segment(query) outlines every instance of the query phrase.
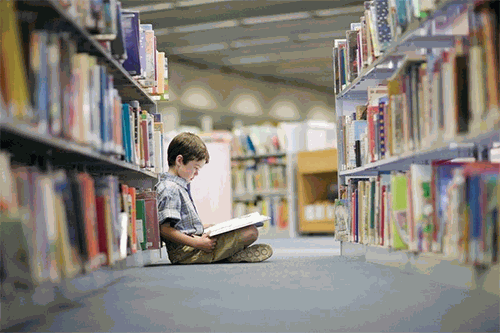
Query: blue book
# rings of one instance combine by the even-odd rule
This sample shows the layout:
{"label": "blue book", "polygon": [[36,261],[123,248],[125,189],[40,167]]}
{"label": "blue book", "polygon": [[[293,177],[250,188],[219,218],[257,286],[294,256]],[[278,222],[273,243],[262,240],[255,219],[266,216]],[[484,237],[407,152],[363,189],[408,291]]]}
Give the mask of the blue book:
{"label": "blue book", "polygon": [[123,104],[122,105],[122,135],[123,147],[125,154],[125,161],[127,162],[131,162],[132,151],[131,150],[131,143],[130,120],[130,108],[129,104],[125,103]]}
{"label": "blue book", "polygon": [[156,123],[161,123],[162,121],[162,115],[159,113],[153,113],[154,121]]}
{"label": "blue book", "polygon": [[483,214],[482,192],[480,175],[471,175],[468,180],[468,184],[467,203],[469,207],[469,224],[470,222],[469,231],[469,258],[472,263],[481,261],[480,253],[482,252],[481,247],[482,240]]}
{"label": "blue book", "polygon": [[378,116],[379,121],[378,124],[379,124],[378,128],[379,132],[379,143],[380,159],[384,158],[386,154],[386,130],[384,114],[384,109],[388,104],[388,97],[383,97],[379,98],[379,118]]}
{"label": "blue book", "polygon": [[389,11],[388,0],[375,0],[374,2],[376,14],[375,18],[377,29],[377,35],[376,37],[380,46],[380,51],[383,52],[387,49],[392,41],[392,34],[388,20]]}
{"label": "blue book", "polygon": [[354,138],[355,142],[357,140],[361,140],[363,135],[364,134],[368,131],[367,130],[368,125],[366,120],[357,120],[353,121]]}
{"label": "blue book", "polygon": [[33,105],[35,116],[35,123],[37,123],[39,133],[44,134],[48,134],[49,118],[49,92],[48,61],[48,42],[49,36],[47,31],[33,31],[30,37],[30,84],[32,95]]}
{"label": "blue book", "polygon": [[344,85],[346,84],[346,67],[345,60],[345,48],[343,48],[339,50],[340,68],[340,77],[341,91],[343,86]]}
{"label": "blue book", "polygon": [[246,136],[247,146],[248,149],[246,150],[252,154],[256,154],[256,150],[254,145],[250,137],[250,136],[246,135],[248,136]]}
{"label": "blue book", "polygon": [[122,24],[124,41],[126,49],[127,59],[123,63],[124,69],[128,71],[132,76],[140,75],[143,71],[142,64],[140,58],[140,41],[139,18],[139,12],[134,12],[122,11]]}
{"label": "blue book", "polygon": [[397,25],[401,28],[403,32],[405,31],[408,23],[408,20],[406,6],[406,0],[396,0],[397,23]]}

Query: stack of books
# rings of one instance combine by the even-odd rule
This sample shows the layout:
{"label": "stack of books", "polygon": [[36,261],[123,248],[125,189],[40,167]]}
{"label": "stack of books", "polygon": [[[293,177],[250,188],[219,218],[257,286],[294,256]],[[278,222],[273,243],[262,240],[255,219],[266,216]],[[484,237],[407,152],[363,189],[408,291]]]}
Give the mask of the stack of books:
{"label": "stack of books", "polygon": [[59,170],[46,171],[34,166],[22,166],[11,163],[8,155],[0,151],[0,166],[4,176],[0,180],[0,214],[2,221],[0,228],[3,236],[1,244],[2,264],[0,271],[8,272],[7,282],[25,286],[28,290],[46,282],[57,283],[66,278],[72,278],[95,270],[104,265],[112,265],[137,251],[160,248],[159,227],[157,215],[156,192],[143,192],[120,182],[116,176],[93,176],[84,172]]}
{"label": "stack of books", "polygon": [[381,246],[399,250],[441,253],[447,258],[466,264],[491,264],[499,262],[499,237],[500,225],[498,215],[500,208],[500,164],[488,162],[456,162],[438,160],[429,165],[412,164],[407,172],[393,172],[362,180],[350,180],[348,184],[349,190],[348,198],[338,200],[335,206],[340,206],[339,213],[339,235],[340,239],[363,244]]}

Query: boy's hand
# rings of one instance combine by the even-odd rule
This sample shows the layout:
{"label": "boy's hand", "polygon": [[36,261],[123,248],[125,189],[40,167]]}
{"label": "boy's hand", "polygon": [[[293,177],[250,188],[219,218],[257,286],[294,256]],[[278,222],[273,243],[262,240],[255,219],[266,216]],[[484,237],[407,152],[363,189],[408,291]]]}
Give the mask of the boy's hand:
{"label": "boy's hand", "polygon": [[212,252],[216,245],[216,239],[212,239],[208,234],[204,234],[200,237],[201,236],[196,236],[197,241],[198,245],[197,248],[202,250],[206,252]]}

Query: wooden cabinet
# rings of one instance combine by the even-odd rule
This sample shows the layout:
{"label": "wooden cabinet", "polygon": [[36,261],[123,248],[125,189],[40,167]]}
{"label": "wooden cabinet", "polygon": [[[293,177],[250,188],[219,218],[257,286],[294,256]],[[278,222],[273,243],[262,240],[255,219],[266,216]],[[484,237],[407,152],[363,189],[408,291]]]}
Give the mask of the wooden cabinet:
{"label": "wooden cabinet", "polygon": [[298,210],[298,228],[300,233],[335,233],[334,222],[332,211],[333,203],[327,200],[328,188],[337,182],[337,149],[327,149],[325,150],[299,152],[297,156],[297,188]]}

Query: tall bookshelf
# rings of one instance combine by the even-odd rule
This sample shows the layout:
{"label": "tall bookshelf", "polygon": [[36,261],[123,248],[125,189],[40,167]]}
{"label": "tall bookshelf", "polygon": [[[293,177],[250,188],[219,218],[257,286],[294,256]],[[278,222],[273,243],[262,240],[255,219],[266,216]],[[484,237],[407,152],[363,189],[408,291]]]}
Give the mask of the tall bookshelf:
{"label": "tall bookshelf", "polygon": [[295,214],[294,203],[296,199],[294,188],[295,184],[293,157],[291,153],[283,152],[235,156],[231,157],[233,215],[241,215],[254,211],[258,211],[262,214],[271,216],[271,221],[261,228],[259,238],[287,238],[296,236]]}
{"label": "tall bookshelf", "polygon": [[[486,186],[474,193],[485,201],[473,203],[467,194],[462,199],[453,196],[459,193],[472,193],[472,182],[489,175],[493,188],[500,188],[499,178],[500,167],[490,161],[495,144],[500,141],[499,87],[498,2],[449,0],[425,2],[413,1],[415,14],[402,26],[386,17],[369,16],[393,33],[390,41],[379,39],[383,51],[369,59],[357,56],[358,68],[349,68],[350,49],[348,43],[349,34],[364,26],[371,8],[388,5],[388,1],[365,1],[366,12],[359,26],[353,24],[345,40],[336,42],[334,51],[336,83],[336,109],[338,120],[338,165],[339,199],[336,204],[339,213],[337,238],[341,241],[343,254],[353,253],[374,261],[397,265],[404,269],[411,267],[420,272],[439,271],[438,265],[462,268],[459,274],[472,276],[474,286],[498,294],[498,275],[498,217],[487,215],[490,211],[475,211],[468,207],[499,207],[498,201],[487,201],[487,197],[494,198],[494,191],[485,196]],[[446,192],[437,186],[444,176],[439,176],[437,161],[454,161],[457,165],[453,180],[455,192]],[[388,15],[398,15],[397,8],[387,8]],[[340,60],[345,54],[346,65],[342,69]],[[443,197],[450,202],[449,206],[442,206]],[[449,274],[443,278],[453,280]],[[448,219],[443,226],[441,219]],[[368,49],[361,44],[364,53]]]}
{"label": "tall bookshelf", "polygon": [[[135,244],[132,252],[128,242],[125,254],[123,245],[108,242],[107,246],[120,246],[120,254],[116,251],[105,256],[101,251],[91,262],[79,262],[70,273],[64,263],[72,264],[69,251],[60,250],[69,246],[60,237],[61,228],[65,230],[67,221],[61,218],[63,204],[57,205],[54,219],[56,225],[45,225],[40,212],[29,213],[37,219],[34,230],[30,229],[31,224],[25,223],[27,211],[13,203],[23,196],[17,183],[17,194],[11,192],[14,179],[10,168],[19,167],[32,170],[43,178],[44,189],[37,198],[56,193],[55,180],[42,177],[51,177],[61,171],[68,175],[72,174],[85,175],[87,183],[95,181],[94,195],[98,196],[97,180],[112,175],[116,181],[109,197],[117,196],[125,188],[134,188],[139,191],[152,189],[158,180],[157,169],[128,160],[124,133],[125,123],[122,117],[122,105],[137,105],[153,119],[152,113],[156,113],[156,97],[151,94],[153,90],[142,84],[123,67],[121,62],[108,49],[102,39],[109,39],[103,35],[97,36],[78,19],[79,10],[89,10],[90,2],[80,3],[76,13],[68,9],[74,2],[51,0],[35,1],[2,1],[1,26],[2,42],[15,49],[2,48],[2,75],[7,72],[6,65],[14,66],[20,75],[9,82],[11,91],[4,91],[5,85],[0,86],[0,163],[2,167],[0,218],[2,225],[2,259],[7,259],[1,264],[2,292],[1,298],[2,310],[2,330],[48,312],[50,306],[76,298],[85,293],[110,283],[114,278],[113,270],[147,264],[161,259],[160,250],[146,250],[150,245]],[[19,78],[28,72],[20,58],[7,60],[6,51],[23,58],[23,46],[35,32],[47,28],[51,34],[63,37],[75,44],[77,53],[91,56],[112,80],[116,93],[113,106],[109,108],[113,136],[114,147],[107,151],[101,146],[88,141],[80,141],[49,130],[40,130],[40,126],[22,114],[37,114],[30,100],[28,82]],[[33,249],[30,236],[43,228],[47,229],[49,242],[58,249],[47,252],[57,258],[51,269],[60,272],[46,278],[41,275],[34,276],[32,263],[35,259],[25,257],[39,253],[39,249]],[[102,206],[106,221],[112,225],[118,223],[118,215],[106,215],[107,211],[121,211],[122,198],[116,197],[105,202],[114,206]],[[58,104],[59,92],[53,95],[48,94],[48,103]],[[18,28],[21,21],[30,27],[29,32]],[[42,199],[48,204],[59,199],[54,196]],[[81,87],[72,86],[77,94],[82,94]],[[82,237],[88,237],[88,229],[78,234]],[[100,211],[95,207],[96,211],[95,228]],[[36,196],[32,193],[24,193],[25,198]],[[131,227],[120,222],[123,230]],[[10,34],[14,25],[17,35]],[[74,201],[76,206],[88,203]],[[56,102],[52,103],[49,98],[56,98]],[[130,228],[127,233],[136,234]],[[97,200],[89,205],[98,205]],[[128,137],[129,143],[135,139]],[[85,191],[82,197],[88,198]],[[111,236],[106,239],[113,241]]]}

